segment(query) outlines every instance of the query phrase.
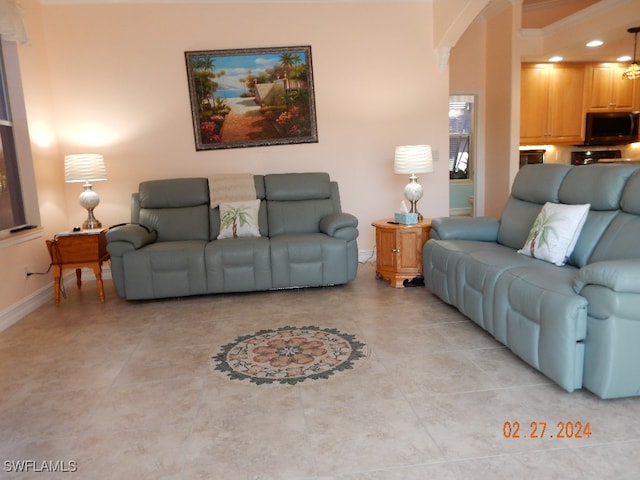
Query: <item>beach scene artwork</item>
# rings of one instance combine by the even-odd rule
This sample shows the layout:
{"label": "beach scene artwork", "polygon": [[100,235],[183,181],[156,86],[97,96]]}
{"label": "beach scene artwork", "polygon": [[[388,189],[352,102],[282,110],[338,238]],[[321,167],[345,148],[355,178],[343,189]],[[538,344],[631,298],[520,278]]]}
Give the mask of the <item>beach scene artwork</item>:
{"label": "beach scene artwork", "polygon": [[196,150],[204,150],[318,142],[310,46],[292,47],[199,51],[185,52]]}

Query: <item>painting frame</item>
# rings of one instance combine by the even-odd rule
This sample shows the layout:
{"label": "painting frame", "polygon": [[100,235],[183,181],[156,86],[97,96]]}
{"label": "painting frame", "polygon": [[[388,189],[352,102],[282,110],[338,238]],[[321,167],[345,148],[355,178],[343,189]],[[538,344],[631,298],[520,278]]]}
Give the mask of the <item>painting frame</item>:
{"label": "painting frame", "polygon": [[196,151],[265,146],[310,143],[318,143],[311,46],[289,46],[256,48],[186,51],[185,57]]}

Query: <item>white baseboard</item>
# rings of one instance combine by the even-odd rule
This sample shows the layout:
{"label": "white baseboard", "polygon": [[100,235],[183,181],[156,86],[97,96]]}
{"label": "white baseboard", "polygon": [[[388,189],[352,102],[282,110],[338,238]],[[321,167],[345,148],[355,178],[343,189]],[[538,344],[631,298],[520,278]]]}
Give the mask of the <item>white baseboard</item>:
{"label": "white baseboard", "polygon": [[[53,301],[54,294],[53,289],[53,280],[51,282],[23,298],[18,302],[0,312],[0,333],[43,305]],[[111,279],[111,272],[109,266],[104,266],[102,270],[102,280]],[[64,281],[69,277],[75,281],[75,272],[72,270],[64,273],[63,278]],[[83,270],[83,278],[93,278],[93,271],[87,268]]]}
{"label": "white baseboard", "polygon": [[358,262],[360,263],[375,262],[376,258],[375,253],[375,249],[371,249],[373,250],[359,250],[358,253]]}
{"label": "white baseboard", "polygon": [[15,304],[0,312],[0,332],[8,328],[38,308],[47,303],[53,301],[53,281],[51,283],[28,295]]}

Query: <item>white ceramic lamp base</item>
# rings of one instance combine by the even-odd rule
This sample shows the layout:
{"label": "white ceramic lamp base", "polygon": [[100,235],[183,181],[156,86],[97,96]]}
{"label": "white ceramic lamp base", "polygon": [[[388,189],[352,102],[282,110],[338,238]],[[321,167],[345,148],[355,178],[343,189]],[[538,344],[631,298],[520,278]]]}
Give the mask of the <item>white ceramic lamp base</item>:
{"label": "white ceramic lamp base", "polygon": [[423,189],[421,185],[417,183],[417,177],[414,175],[410,175],[410,183],[405,186],[404,191],[405,198],[410,202],[411,206],[410,213],[415,213],[418,215],[418,219],[422,221],[423,217],[417,210],[417,202],[422,198],[423,194]]}
{"label": "white ceramic lamp base", "polygon": [[87,182],[83,186],[84,190],[79,197],[79,204],[88,211],[88,216],[82,225],[82,229],[90,229],[101,228],[102,226],[101,222],[95,218],[93,211],[100,201],[99,196],[96,192],[92,190],[92,185]]}

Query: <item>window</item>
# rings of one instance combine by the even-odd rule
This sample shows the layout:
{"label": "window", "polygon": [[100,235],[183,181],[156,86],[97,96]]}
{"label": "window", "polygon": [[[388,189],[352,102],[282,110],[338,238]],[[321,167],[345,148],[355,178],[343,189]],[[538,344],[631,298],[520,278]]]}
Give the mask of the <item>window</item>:
{"label": "window", "polygon": [[35,184],[35,177],[33,169],[20,75],[16,43],[2,39],[0,47],[0,237],[6,236],[12,228],[30,223],[38,224],[40,219]]}
{"label": "window", "polygon": [[450,179],[470,179],[471,171],[470,145],[473,127],[472,122],[473,117],[474,97],[465,95],[450,96],[449,105],[449,171]]}
{"label": "window", "polygon": [[13,132],[13,126],[8,99],[4,62],[4,57],[0,48],[0,231],[25,223],[24,211],[16,155]]}

